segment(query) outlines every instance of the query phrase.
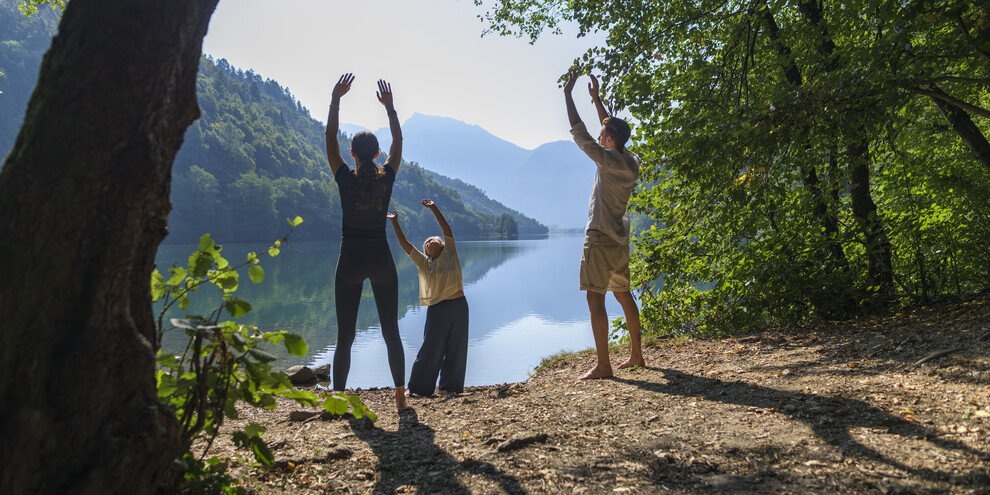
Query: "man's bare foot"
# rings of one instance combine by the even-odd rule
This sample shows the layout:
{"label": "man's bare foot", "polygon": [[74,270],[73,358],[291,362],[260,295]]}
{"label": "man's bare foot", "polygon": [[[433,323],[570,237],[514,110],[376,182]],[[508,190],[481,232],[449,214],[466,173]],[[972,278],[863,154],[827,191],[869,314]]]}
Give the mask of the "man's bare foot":
{"label": "man's bare foot", "polygon": [[645,369],[645,360],[641,357],[637,359],[630,358],[626,361],[618,366],[618,369],[623,369],[635,366],[644,367]]}
{"label": "man's bare foot", "polygon": [[406,392],[404,387],[400,386],[395,388],[395,398],[396,408],[400,410],[409,407],[406,399]]}
{"label": "man's bare foot", "polygon": [[597,365],[596,366],[577,379],[578,380],[600,379],[612,377],[613,373],[611,367],[604,367]]}

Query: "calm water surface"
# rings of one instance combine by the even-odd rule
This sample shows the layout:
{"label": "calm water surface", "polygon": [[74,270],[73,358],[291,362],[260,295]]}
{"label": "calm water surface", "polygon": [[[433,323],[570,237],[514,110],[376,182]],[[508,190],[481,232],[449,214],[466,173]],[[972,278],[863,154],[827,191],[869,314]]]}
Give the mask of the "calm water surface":
{"label": "calm water surface", "polygon": [[[487,385],[525,380],[542,358],[558,352],[586,349],[594,346],[585,296],[578,288],[578,268],[583,237],[579,236],[555,236],[542,240],[494,241],[460,241],[458,245],[470,315],[467,385]],[[294,243],[277,258],[261,255],[267,278],[260,284],[252,284],[244,273],[237,296],[253,304],[252,312],[238,321],[259,326],[263,330],[285,330],[302,335],[309,345],[309,354],[298,358],[282,352],[276,366],[286,367],[296,364],[319,365],[331,362],[337,337],[333,285],[333,275],[339,250],[339,243]],[[392,386],[384,345],[368,281],[358,316],[358,332],[352,351],[352,361],[347,388]],[[418,276],[414,264],[396,245],[391,246],[399,277],[399,326],[405,351],[406,379],[421,343],[427,308],[418,305]],[[178,262],[182,265],[196,246],[170,245],[161,247],[157,257],[159,270]],[[182,332],[175,330],[166,333],[162,346],[174,352],[181,352],[187,340]],[[260,246],[226,245],[223,253],[234,265],[249,250],[263,251]],[[610,319],[621,315],[621,308],[610,295],[607,304]],[[170,316],[207,313],[209,305],[204,304],[184,312],[174,311]],[[218,296],[208,289],[201,295],[219,302]]]}

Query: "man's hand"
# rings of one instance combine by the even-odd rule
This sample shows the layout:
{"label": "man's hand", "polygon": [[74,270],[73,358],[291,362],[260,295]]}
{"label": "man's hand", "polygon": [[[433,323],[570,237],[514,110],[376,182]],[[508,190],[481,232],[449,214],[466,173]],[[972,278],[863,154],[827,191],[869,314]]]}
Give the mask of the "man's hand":
{"label": "man's hand", "polygon": [[569,95],[572,91],[579,75],[576,71],[572,71],[569,76],[568,80],[564,86],[564,92]]}
{"label": "man's hand", "polygon": [[590,75],[591,81],[588,85],[589,93],[595,102],[600,100],[600,89],[599,82],[596,77],[592,74]]}
{"label": "man's hand", "polygon": [[378,90],[376,95],[381,104],[385,107],[387,111],[394,111],[393,96],[390,84],[383,80],[378,80]]}
{"label": "man's hand", "polygon": [[335,100],[339,100],[342,96],[348,92],[354,79],[353,73],[344,73],[335,85],[332,91],[332,98]]}
{"label": "man's hand", "polygon": [[424,199],[421,201],[423,205],[424,206],[432,209],[437,207],[436,206],[435,204],[432,200],[428,199]]}
{"label": "man's hand", "polygon": [[395,221],[397,221],[397,212],[398,211],[394,210],[391,212],[387,213],[386,217],[390,220]]}

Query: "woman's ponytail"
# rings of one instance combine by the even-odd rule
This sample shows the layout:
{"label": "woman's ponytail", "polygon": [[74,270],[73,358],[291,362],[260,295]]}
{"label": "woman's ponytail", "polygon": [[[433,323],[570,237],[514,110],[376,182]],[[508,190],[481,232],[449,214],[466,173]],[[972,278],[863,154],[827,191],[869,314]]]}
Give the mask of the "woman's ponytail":
{"label": "woman's ponytail", "polygon": [[370,132],[363,131],[356,134],[352,139],[352,149],[357,160],[355,174],[359,181],[360,199],[356,205],[362,209],[377,209],[383,207],[382,202],[385,192],[385,186],[380,179],[384,176],[384,170],[378,167],[373,161],[379,151],[379,143],[376,137]]}

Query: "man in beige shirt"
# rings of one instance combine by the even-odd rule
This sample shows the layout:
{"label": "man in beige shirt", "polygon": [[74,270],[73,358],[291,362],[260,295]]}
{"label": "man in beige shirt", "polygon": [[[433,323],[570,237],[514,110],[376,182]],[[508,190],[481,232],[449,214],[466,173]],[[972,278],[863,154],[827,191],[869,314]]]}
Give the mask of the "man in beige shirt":
{"label": "man in beige shirt", "polygon": [[564,88],[566,106],[573,139],[597,166],[593,190],[589,202],[589,215],[581,261],[580,278],[580,289],[586,291],[597,355],[597,365],[581,376],[580,380],[605,378],[613,376],[608,347],[608,318],[605,306],[606,291],[611,291],[622,307],[630,337],[630,358],[617,367],[645,366],[641,348],[639,310],[630,292],[628,200],[638,178],[640,158],[624,147],[631,134],[630,126],[621,119],[609,116],[600,98],[598,80],[592,74],[589,90],[603,126],[597,142],[588,132],[577,111],[571,93],[579,74],[572,72]]}

